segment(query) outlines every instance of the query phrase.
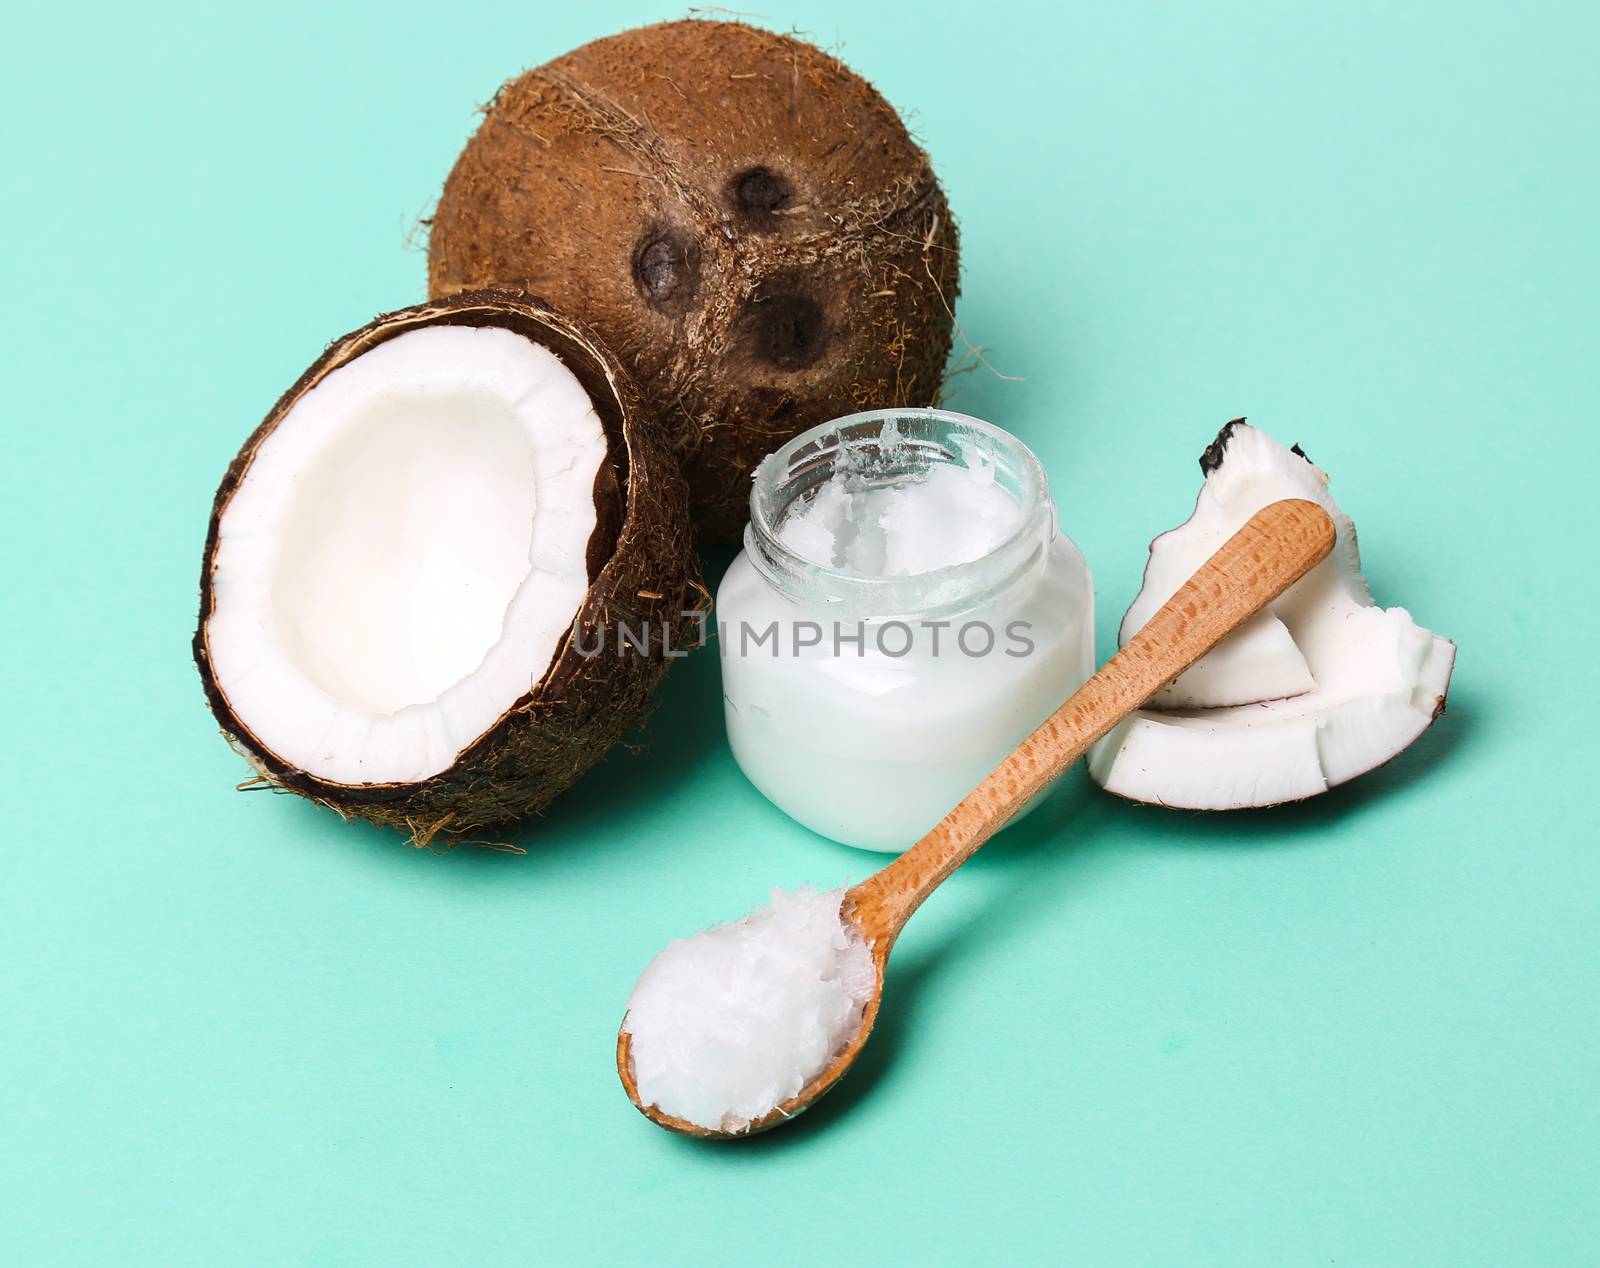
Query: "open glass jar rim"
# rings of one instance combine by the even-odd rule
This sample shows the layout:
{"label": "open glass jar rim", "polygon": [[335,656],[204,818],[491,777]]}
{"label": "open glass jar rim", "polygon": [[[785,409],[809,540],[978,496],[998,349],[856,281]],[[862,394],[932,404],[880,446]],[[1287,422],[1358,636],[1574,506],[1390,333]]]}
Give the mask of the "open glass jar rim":
{"label": "open glass jar rim", "polygon": [[[798,601],[828,604],[857,617],[931,616],[966,610],[1003,590],[1042,562],[1056,531],[1056,515],[1043,468],[1028,446],[1003,429],[968,415],[931,408],[890,408],[859,413],[825,423],[798,435],[761,462],[751,493],[751,518],[745,534],[746,549],[757,571],[779,591]],[[1015,530],[992,550],[977,559],[909,575],[876,575],[807,559],[782,541],[780,533],[787,516],[837,473],[865,487],[904,487],[920,482],[935,465],[968,466],[989,465],[996,484],[1018,500],[1020,511]]]}

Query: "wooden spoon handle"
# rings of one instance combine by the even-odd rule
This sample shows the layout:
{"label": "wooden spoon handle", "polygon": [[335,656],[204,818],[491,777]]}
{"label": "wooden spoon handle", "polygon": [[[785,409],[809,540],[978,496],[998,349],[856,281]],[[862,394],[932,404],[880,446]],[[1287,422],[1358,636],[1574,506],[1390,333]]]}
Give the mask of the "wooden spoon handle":
{"label": "wooden spoon handle", "polygon": [[1317,504],[1298,499],[1277,501],[1253,515],[1154,615],[1138,633],[922,839],[889,865],[850,890],[845,905],[882,959],[903,924],[927,896],[1021,808],[1128,715],[1327,556],[1336,538],[1333,522]]}

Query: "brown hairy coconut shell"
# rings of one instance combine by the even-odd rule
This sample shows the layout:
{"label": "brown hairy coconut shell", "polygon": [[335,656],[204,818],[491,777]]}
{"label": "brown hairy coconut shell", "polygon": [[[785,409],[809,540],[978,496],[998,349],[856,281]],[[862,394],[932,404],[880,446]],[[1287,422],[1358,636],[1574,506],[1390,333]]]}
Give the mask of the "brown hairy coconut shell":
{"label": "brown hairy coconut shell", "polygon": [[749,476],[761,458],[807,427],[856,410],[936,403],[949,350],[958,277],[957,231],[928,159],[880,93],[840,61],[803,41],[732,22],[688,20],[641,28],[591,43],[503,85],[447,180],[429,235],[430,293],[437,296],[492,283],[536,291],[590,324],[630,368],[663,418],[688,475],[694,519],[704,539],[733,541],[748,515]]}
{"label": "brown hairy coconut shell", "polygon": [[[227,738],[255,767],[263,783],[304,796],[340,812],[404,830],[418,843],[447,840],[533,815],[596,763],[645,711],[651,690],[671,658],[665,652],[689,646],[696,620],[689,614],[706,602],[692,548],[685,485],[653,415],[644,408],[632,378],[590,330],[522,292],[484,290],[392,312],[335,342],[278,401],[229,466],[215,497],[202,567],[200,616],[192,648],[208,701]],[[594,527],[575,567],[588,575],[587,591],[556,638],[554,653],[543,673],[442,770],[423,779],[380,782],[341,781],[315,775],[279,755],[253,731],[251,718],[241,716],[215,664],[213,638],[218,601],[218,556],[225,518],[260,451],[297,404],[336,372],[403,334],[440,327],[502,327],[555,354],[589,397],[603,434],[603,452],[593,481]],[[616,654],[619,627],[654,632],[648,651]],[[587,657],[577,649],[606,649],[606,653]]]}

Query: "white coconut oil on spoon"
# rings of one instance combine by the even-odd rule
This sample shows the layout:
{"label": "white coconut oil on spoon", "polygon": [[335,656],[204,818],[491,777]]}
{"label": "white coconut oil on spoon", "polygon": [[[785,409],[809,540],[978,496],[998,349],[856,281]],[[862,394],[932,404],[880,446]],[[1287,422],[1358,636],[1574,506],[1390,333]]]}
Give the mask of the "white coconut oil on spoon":
{"label": "white coconut oil on spoon", "polygon": [[865,1005],[876,989],[872,956],[858,929],[840,915],[844,890],[820,892],[804,887],[794,893],[773,889],[769,905],[743,918],[670,943],[645,970],[630,997],[624,1028],[633,1043],[633,1073],[641,1100],[672,1116],[704,1129],[737,1134],[797,1094],[859,1030]]}

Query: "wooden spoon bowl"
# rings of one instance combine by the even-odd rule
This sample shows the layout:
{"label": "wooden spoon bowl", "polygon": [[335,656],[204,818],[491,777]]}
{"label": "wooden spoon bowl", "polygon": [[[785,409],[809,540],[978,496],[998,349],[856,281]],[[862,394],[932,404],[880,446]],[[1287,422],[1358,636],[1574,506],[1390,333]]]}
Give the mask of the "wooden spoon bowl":
{"label": "wooden spoon bowl", "polygon": [[[863,938],[867,939],[875,970],[874,990],[864,1005],[862,1019],[853,1037],[824,1070],[810,1080],[796,1095],[736,1132],[701,1126],[666,1113],[655,1106],[642,1104],[638,1091],[631,1058],[631,1035],[625,1030],[619,1030],[617,1045],[617,1068],[625,1091],[636,1108],[654,1123],[679,1134],[703,1139],[733,1140],[764,1132],[782,1124],[802,1113],[836,1083],[853,1062],[867,1041],[879,1012],[888,958],[893,939],[870,939],[863,929]],[[847,892],[844,906],[848,910],[850,896]]]}

